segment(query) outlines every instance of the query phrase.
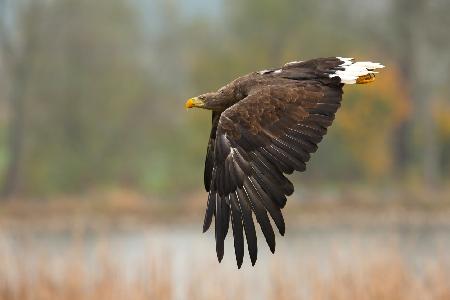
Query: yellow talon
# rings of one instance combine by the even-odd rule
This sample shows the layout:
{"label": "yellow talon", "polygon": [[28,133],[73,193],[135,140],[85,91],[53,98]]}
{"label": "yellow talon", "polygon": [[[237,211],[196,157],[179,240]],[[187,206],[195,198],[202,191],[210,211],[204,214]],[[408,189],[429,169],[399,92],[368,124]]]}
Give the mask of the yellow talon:
{"label": "yellow talon", "polygon": [[369,73],[365,75],[363,75],[358,77],[356,81],[357,84],[365,84],[370,83],[374,81],[375,81],[375,74],[373,73]]}

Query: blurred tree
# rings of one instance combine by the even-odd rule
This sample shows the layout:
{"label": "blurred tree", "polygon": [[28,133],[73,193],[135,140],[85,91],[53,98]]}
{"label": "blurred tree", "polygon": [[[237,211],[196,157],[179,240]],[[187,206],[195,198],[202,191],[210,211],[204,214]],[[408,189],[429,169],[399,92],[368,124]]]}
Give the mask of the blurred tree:
{"label": "blurred tree", "polygon": [[[136,184],[136,167],[149,152],[151,140],[141,138],[152,131],[152,119],[148,117],[152,107],[148,96],[157,97],[158,93],[148,73],[141,65],[142,54],[138,41],[138,29],[133,11],[125,1],[116,0],[112,1],[63,0],[55,2],[42,2],[36,1],[24,2],[15,15],[13,27],[23,29],[16,34],[20,38],[17,42],[8,31],[7,47],[16,46],[21,48],[13,51],[14,68],[5,70],[10,75],[11,105],[11,147],[3,194],[10,194],[16,191],[20,179],[20,190],[32,194],[39,193],[79,191],[93,186],[120,182]],[[28,134],[25,140],[24,131]]]}
{"label": "blurred tree", "polygon": [[384,35],[382,39],[388,41],[391,52],[398,62],[400,67],[402,79],[414,109],[413,113],[395,128],[395,159],[398,172],[402,174],[414,163],[412,150],[415,148],[413,142],[413,130],[418,131],[420,141],[419,152],[422,172],[425,182],[432,186],[439,180],[440,171],[439,142],[436,131],[436,124],[432,114],[433,100],[433,92],[448,80],[448,72],[450,56],[448,49],[450,45],[450,36],[447,29],[450,25],[447,13],[450,8],[449,1],[398,0],[393,2],[387,21],[394,34],[390,35]]}
{"label": "blurred tree", "polygon": [[21,12],[20,22],[14,30],[7,23],[12,20],[13,9],[21,9],[20,5],[25,3],[15,3],[5,0],[0,0],[0,57],[9,85],[8,91],[6,97],[8,101],[9,105],[10,116],[8,138],[8,161],[1,188],[1,195],[5,197],[9,196],[17,191],[22,178],[23,166],[23,159],[25,131],[25,97],[30,83],[29,70],[33,65],[33,55],[38,42],[36,33],[37,29],[36,25],[39,19],[42,18],[42,3],[36,2],[30,3],[25,10]]}
{"label": "blurred tree", "polygon": [[[450,175],[450,154],[449,156],[450,150],[450,99],[445,99],[444,97],[440,97],[436,102],[433,113],[437,121],[438,129],[438,137],[440,141],[442,141],[440,152],[440,156],[442,157],[442,168],[444,172],[444,175]],[[448,93],[448,87],[447,90]]]}
{"label": "blurred tree", "polygon": [[[199,189],[209,127],[210,115],[201,110],[185,114],[182,104],[186,97],[217,88],[241,74],[281,64],[287,61],[323,56],[349,55],[361,59],[377,59],[389,65],[376,85],[366,87],[345,87],[346,96],[334,126],[311,161],[309,170],[302,179],[321,179],[335,182],[391,178],[393,164],[402,176],[411,168],[421,169],[432,182],[443,159],[438,154],[448,148],[445,114],[432,114],[430,103],[445,98],[449,64],[446,12],[450,11],[449,2],[445,0],[424,1],[414,0],[379,1],[331,0],[229,1],[221,15],[211,17],[207,10],[187,14],[179,0],[157,0],[145,4],[123,0],[62,0],[58,1],[0,0],[0,70],[5,90],[1,92],[9,110],[1,115],[0,138],[7,129],[9,140],[2,138],[0,145],[0,167],[4,175],[2,186],[5,195],[17,192],[35,194],[78,192],[94,187],[119,185],[163,195],[179,195],[187,189]],[[435,135],[435,120],[439,120],[439,135]],[[142,12],[142,6],[152,11]]]}
{"label": "blurred tree", "polygon": [[151,84],[147,87],[146,74],[140,66],[140,49],[137,43],[138,31],[134,19],[134,13],[125,1],[116,0],[110,1],[65,0],[51,3],[47,10],[47,18],[44,23],[40,38],[46,44],[35,53],[38,63],[33,74],[33,114],[32,119],[33,133],[27,155],[28,177],[28,188],[33,192],[66,191],[77,191],[94,186],[123,180],[133,182],[136,174],[132,172],[135,160],[127,158],[146,147],[147,143],[141,138],[143,130],[149,125],[145,114],[150,109],[146,94],[151,92]]}

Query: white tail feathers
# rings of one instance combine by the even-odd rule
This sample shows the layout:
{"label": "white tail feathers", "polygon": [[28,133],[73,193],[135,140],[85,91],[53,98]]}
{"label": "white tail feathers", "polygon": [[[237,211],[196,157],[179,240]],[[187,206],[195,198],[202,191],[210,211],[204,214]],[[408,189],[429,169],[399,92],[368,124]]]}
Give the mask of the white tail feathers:
{"label": "white tail feathers", "polygon": [[[374,76],[369,74],[379,73],[373,70],[383,68],[385,67],[379,63],[367,62],[369,61],[363,62],[352,62],[353,58],[349,58],[337,57],[339,59],[343,62],[340,66],[344,70],[338,70],[334,73],[329,75],[331,78],[335,77],[339,77],[342,83],[349,84],[362,83],[366,83],[374,80]],[[369,78],[366,82],[365,78]]]}

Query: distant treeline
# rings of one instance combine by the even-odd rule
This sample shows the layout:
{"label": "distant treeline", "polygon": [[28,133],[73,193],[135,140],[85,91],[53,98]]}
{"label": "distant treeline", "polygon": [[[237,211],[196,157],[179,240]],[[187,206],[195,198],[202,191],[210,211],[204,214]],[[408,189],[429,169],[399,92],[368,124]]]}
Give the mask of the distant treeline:
{"label": "distant treeline", "polygon": [[374,84],[366,88],[346,87],[344,100],[335,123],[311,161],[303,181],[391,183],[398,180],[437,184],[450,178],[450,76],[449,1],[398,0],[394,1],[358,1],[234,0],[221,3],[222,13],[210,15],[207,9],[194,15],[185,13],[177,1],[156,0],[149,7],[139,1],[111,0],[94,1],[86,0],[31,1],[0,0],[0,186],[3,196],[18,194],[35,195],[78,192],[94,188],[107,188],[119,185],[149,193],[178,195],[201,187],[203,162],[210,125],[210,114],[204,111],[184,111],[184,99],[219,87],[241,74],[282,64],[288,61],[324,56],[352,56],[359,59],[380,61],[387,66]]}

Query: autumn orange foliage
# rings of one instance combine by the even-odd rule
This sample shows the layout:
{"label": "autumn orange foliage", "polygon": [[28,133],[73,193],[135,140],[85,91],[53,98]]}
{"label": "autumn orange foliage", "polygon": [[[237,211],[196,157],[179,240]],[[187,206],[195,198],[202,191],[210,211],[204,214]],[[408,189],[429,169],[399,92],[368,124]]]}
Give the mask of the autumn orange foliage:
{"label": "autumn orange foliage", "polygon": [[411,106],[407,96],[402,87],[402,81],[399,73],[394,66],[390,66],[382,70],[382,74],[378,77],[374,83],[362,86],[349,86],[344,89],[345,96],[344,96],[341,109],[337,114],[336,129],[343,141],[347,144],[346,149],[352,152],[351,155],[358,160],[369,177],[382,177],[391,172],[393,160],[391,147],[392,129],[399,125],[411,112]]}

